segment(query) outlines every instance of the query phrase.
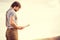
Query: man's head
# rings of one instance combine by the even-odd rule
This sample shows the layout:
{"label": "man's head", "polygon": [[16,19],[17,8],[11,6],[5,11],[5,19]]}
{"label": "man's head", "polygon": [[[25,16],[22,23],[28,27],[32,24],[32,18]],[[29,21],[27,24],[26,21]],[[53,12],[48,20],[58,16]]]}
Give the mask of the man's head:
{"label": "man's head", "polygon": [[13,2],[11,6],[16,12],[21,8],[21,4],[19,2],[15,1],[16,2]]}

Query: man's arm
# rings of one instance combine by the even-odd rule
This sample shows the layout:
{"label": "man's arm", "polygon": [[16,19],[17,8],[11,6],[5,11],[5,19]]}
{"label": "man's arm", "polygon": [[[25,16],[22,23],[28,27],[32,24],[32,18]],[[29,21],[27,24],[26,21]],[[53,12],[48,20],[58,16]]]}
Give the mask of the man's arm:
{"label": "man's arm", "polygon": [[17,25],[16,24],[14,21],[14,16],[11,16],[10,19],[10,25],[13,25],[11,26],[17,29],[23,29],[23,27],[21,25],[20,27]]}
{"label": "man's arm", "polygon": [[10,23],[14,28],[22,30],[20,29],[22,29],[26,27],[31,26],[29,24],[25,26],[20,26],[16,25],[16,23],[14,21],[14,16],[10,17]]}

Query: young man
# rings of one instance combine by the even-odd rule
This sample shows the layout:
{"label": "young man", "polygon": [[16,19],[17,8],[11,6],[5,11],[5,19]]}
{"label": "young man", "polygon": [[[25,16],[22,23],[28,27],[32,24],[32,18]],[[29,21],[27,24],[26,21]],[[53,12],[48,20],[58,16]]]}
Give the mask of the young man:
{"label": "young man", "polygon": [[25,26],[17,26],[17,17],[15,13],[16,12],[21,8],[21,6],[19,2],[16,1],[12,3],[11,7],[6,13],[6,24],[7,28],[6,35],[6,40],[18,40],[18,34],[17,30],[19,29],[20,30],[24,28],[25,27],[29,26],[29,24]]}

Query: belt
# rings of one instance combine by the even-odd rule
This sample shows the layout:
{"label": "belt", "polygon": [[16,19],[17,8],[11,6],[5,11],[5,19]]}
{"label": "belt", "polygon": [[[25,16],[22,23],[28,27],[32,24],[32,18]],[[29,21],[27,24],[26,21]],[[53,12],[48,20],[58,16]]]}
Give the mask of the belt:
{"label": "belt", "polygon": [[7,29],[12,30],[18,30],[12,27],[7,27]]}
{"label": "belt", "polygon": [[9,29],[14,27],[8,26],[6,27]]}

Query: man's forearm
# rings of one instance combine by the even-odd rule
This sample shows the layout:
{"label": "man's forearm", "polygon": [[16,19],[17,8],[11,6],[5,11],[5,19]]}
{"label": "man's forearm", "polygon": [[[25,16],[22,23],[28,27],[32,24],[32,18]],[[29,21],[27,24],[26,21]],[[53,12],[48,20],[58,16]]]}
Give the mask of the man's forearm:
{"label": "man's forearm", "polygon": [[13,22],[11,23],[12,27],[13,27],[17,29],[19,29],[17,25]]}

